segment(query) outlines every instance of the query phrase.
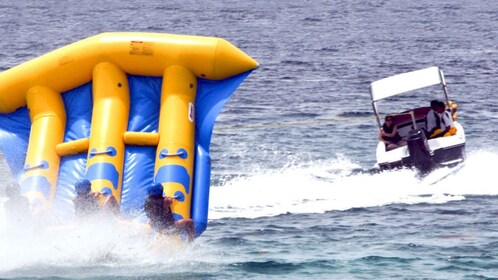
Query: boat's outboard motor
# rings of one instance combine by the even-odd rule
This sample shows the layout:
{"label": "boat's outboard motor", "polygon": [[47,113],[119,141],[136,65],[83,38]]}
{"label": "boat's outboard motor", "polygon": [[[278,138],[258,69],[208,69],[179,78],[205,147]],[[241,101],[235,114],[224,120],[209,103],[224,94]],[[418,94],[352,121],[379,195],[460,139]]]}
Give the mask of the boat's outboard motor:
{"label": "boat's outboard motor", "polygon": [[433,165],[432,156],[424,130],[420,129],[415,129],[408,132],[407,144],[412,166],[416,167],[418,169],[423,173],[426,173],[432,170],[434,166]]}

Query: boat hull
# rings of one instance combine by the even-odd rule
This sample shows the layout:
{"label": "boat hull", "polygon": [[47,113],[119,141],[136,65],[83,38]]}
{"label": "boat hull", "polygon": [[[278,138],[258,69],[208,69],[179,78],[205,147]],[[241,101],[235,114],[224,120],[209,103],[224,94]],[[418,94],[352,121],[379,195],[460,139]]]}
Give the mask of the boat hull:
{"label": "boat hull", "polygon": [[429,172],[435,169],[443,167],[451,167],[463,162],[465,158],[465,144],[461,144],[455,146],[442,148],[440,149],[434,150],[432,156],[428,157],[425,161],[415,161],[411,156],[404,157],[397,161],[392,162],[378,163],[380,170],[388,170],[404,168],[415,168],[422,172]]}
{"label": "boat hull", "polygon": [[379,142],[377,149],[377,164],[381,170],[386,170],[404,168],[414,168],[423,173],[428,173],[435,169],[448,166],[449,167],[454,166],[464,161],[465,157],[465,134],[462,126],[457,122],[454,123],[457,128],[457,134],[452,136],[436,138],[427,140],[422,133],[416,133],[418,138],[409,140],[407,145],[390,151],[386,150],[384,143]]}

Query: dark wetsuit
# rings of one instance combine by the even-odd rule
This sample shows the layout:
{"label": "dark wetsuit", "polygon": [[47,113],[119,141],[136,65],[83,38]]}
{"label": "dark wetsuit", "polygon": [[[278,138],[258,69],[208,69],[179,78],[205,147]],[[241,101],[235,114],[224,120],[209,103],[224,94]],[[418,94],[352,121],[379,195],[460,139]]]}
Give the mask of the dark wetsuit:
{"label": "dark wetsuit", "polygon": [[[402,137],[397,133],[393,136],[382,136],[383,139],[393,144],[396,144],[402,140]],[[392,133],[394,129],[394,125],[388,126],[385,124],[383,124],[383,131],[386,133],[390,134]]]}
{"label": "dark wetsuit", "polygon": [[77,217],[85,217],[93,215],[99,212],[100,208],[98,201],[98,194],[92,193],[87,193],[89,194],[77,195],[73,200],[75,208],[75,213]]}
{"label": "dark wetsuit", "polygon": [[169,209],[165,209],[164,202],[164,198],[161,196],[149,196],[146,200],[144,204],[144,210],[149,220],[151,227],[158,232],[165,233],[169,230],[175,225],[175,221]]}

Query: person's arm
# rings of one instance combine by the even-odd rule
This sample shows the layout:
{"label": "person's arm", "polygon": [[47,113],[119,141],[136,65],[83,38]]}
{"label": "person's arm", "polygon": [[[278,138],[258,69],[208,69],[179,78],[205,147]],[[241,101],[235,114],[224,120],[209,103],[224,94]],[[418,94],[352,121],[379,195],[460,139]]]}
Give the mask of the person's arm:
{"label": "person's arm", "polygon": [[394,126],[393,131],[391,133],[387,133],[383,130],[380,131],[382,131],[382,135],[385,136],[390,137],[394,137],[397,133],[397,126]]}
{"label": "person's arm", "polygon": [[380,127],[378,136],[378,140],[381,142],[382,142],[387,145],[390,143],[383,138],[383,137],[385,134],[382,127]]}
{"label": "person's arm", "polygon": [[446,125],[446,123],[444,129],[441,134],[443,135],[447,133],[451,129],[451,125]]}
{"label": "person's arm", "polygon": [[186,233],[188,241],[193,241],[195,237],[195,229],[194,224],[192,219],[181,219],[175,223],[177,231],[178,231],[181,233]]}
{"label": "person's arm", "polygon": [[436,138],[444,136],[450,129],[452,127],[447,125],[446,114],[444,113],[440,115],[439,116],[441,128],[435,127],[431,132],[431,137],[429,138]]}
{"label": "person's arm", "polygon": [[434,118],[434,123],[432,127],[429,130],[428,128],[428,133],[429,135],[433,135],[439,128],[440,131],[440,128],[436,125],[435,120]]}
{"label": "person's arm", "polygon": [[113,195],[110,195],[104,202],[103,204],[104,208],[111,212],[112,213],[117,215],[118,214],[119,214],[120,209],[119,204]]}
{"label": "person's arm", "polygon": [[[433,135],[436,131],[436,130],[439,128],[435,127],[429,131],[428,134],[429,135]],[[438,135],[434,135],[433,137],[437,136]]]}
{"label": "person's arm", "polygon": [[431,137],[429,138],[436,138],[441,137],[447,132],[445,131],[441,131],[441,129],[434,129],[434,132],[432,133],[437,133],[435,132],[439,130],[439,132],[438,133],[433,135],[431,133]]}
{"label": "person's arm", "polygon": [[441,136],[446,134],[446,133],[450,131],[451,127],[450,125],[447,125],[442,132],[437,135],[441,135]]}

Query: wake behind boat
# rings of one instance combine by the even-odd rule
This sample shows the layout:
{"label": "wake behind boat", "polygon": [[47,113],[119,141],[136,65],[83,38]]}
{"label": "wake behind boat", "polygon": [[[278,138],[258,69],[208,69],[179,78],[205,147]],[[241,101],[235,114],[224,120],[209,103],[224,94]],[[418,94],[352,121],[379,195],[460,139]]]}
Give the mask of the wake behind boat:
{"label": "wake behind boat", "polygon": [[[390,106],[392,111],[385,115],[387,120],[393,124],[389,127],[400,136],[393,137],[399,145],[389,145],[380,136],[376,152],[377,164],[381,170],[391,169],[403,167],[413,167],[425,174],[437,168],[447,166],[453,166],[463,162],[465,155],[465,133],[463,128],[457,120],[456,113],[457,106],[449,100],[443,72],[436,66],[388,77],[371,83],[370,90],[373,109],[380,132],[385,127],[381,122],[378,104],[380,100],[392,102]],[[429,106],[419,106],[422,101],[429,105],[430,101],[425,98],[420,101],[421,95],[418,90],[424,89],[425,94],[437,85],[441,85],[444,104],[440,100],[439,104],[443,107],[442,114],[448,114],[453,124],[451,130],[443,136],[437,137],[428,134],[428,118],[435,116],[441,126],[441,120]],[[406,110],[401,109],[400,103],[406,103],[411,104],[417,104]],[[438,103],[435,99],[432,103]]]}

